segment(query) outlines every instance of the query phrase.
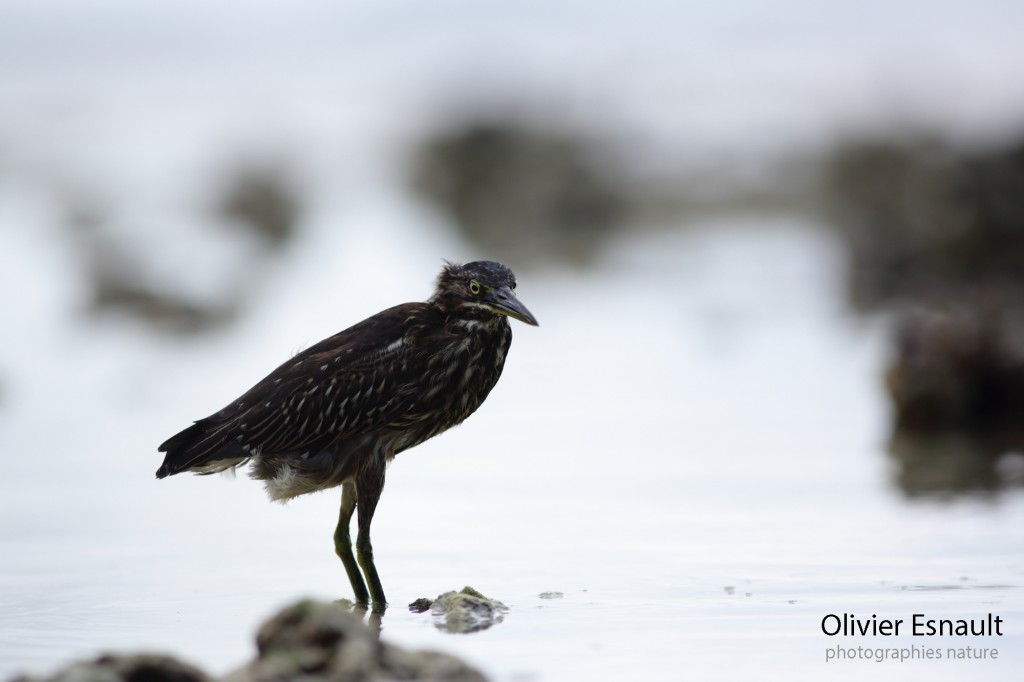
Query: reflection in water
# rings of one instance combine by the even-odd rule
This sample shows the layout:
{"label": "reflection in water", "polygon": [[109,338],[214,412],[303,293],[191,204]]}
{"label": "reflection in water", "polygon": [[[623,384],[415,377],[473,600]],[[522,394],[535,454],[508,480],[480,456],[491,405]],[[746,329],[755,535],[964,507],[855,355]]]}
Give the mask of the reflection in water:
{"label": "reflection in water", "polygon": [[[409,612],[416,614],[429,613],[437,630],[452,634],[464,634],[486,630],[503,621],[509,608],[500,601],[489,598],[470,586],[466,586],[461,591],[448,591],[433,599],[424,597],[416,599],[408,605]],[[380,639],[383,617],[387,607],[378,610],[369,608],[368,604],[362,604],[343,598],[332,602],[365,623],[369,630]],[[541,599],[561,598],[562,593],[545,593],[540,594]]]}
{"label": "reflection in water", "polygon": [[964,493],[993,492],[1009,486],[1024,485],[1024,456],[1012,453],[981,438],[960,433],[923,434],[897,428],[889,443],[889,452],[898,465],[894,481],[905,493],[911,496],[939,493]]}
{"label": "reflection in water", "polygon": [[379,638],[382,628],[382,622],[383,616],[386,610],[386,605],[380,609],[370,609],[367,604],[360,604],[352,601],[346,598],[341,598],[331,603],[341,607],[358,618],[367,625],[368,629]]}

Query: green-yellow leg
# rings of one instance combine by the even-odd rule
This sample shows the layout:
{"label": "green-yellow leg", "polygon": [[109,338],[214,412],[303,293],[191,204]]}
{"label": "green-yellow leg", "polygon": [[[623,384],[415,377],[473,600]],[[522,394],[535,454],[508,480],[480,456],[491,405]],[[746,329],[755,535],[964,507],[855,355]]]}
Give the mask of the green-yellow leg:
{"label": "green-yellow leg", "polygon": [[344,566],[354,592],[357,604],[369,605],[369,594],[360,572],[359,566],[353,553],[349,530],[351,518],[357,506],[357,496],[355,482],[348,480],[342,484],[342,497],[338,524],[334,536],[335,549]]}
{"label": "green-yellow leg", "polygon": [[358,530],[356,542],[356,552],[360,566],[369,588],[373,612],[384,613],[387,603],[373,558],[373,553],[370,537],[370,527],[375,509],[384,485],[384,465],[382,461],[379,466],[368,466],[356,478],[358,515]]}

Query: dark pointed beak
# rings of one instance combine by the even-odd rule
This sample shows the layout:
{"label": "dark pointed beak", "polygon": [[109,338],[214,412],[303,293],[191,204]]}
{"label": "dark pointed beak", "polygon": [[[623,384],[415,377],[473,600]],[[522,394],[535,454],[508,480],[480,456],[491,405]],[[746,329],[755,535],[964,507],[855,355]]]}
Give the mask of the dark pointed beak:
{"label": "dark pointed beak", "polygon": [[492,309],[496,312],[518,320],[533,326],[538,326],[537,320],[530,312],[519,300],[511,289],[507,286],[494,289],[491,294],[489,302]]}

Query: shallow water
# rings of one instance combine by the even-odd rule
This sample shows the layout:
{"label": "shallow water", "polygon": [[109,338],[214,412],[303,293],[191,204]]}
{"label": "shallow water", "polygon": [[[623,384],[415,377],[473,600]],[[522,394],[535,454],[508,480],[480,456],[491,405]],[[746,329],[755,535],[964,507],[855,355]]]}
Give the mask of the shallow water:
{"label": "shallow water", "polygon": [[[883,357],[883,322],[851,318],[841,306],[841,262],[833,244],[811,225],[741,219],[624,241],[593,275],[520,277],[520,294],[542,323],[536,330],[519,324],[504,377],[482,410],[462,427],[396,459],[373,526],[377,559],[392,606],[382,618],[383,637],[401,645],[442,649],[465,657],[499,680],[774,679],[864,678],[1009,679],[1024,671],[1024,537],[1019,530],[1024,498],[1020,492],[954,499],[907,499],[896,490],[885,446],[889,425],[878,379]],[[154,478],[157,442],[189,420],[213,410],[326,322],[320,309],[287,309],[275,297],[266,306],[291,318],[285,329],[268,313],[253,313],[235,331],[186,346],[164,345],[119,325],[82,326],[79,342],[46,341],[61,353],[67,373],[39,372],[35,382],[14,380],[5,412],[0,507],[0,674],[51,670],[60,662],[105,650],[160,649],[221,673],[251,657],[254,627],[277,608],[301,596],[334,599],[351,596],[330,542],[338,498],[331,492],[273,506],[245,476]],[[917,612],[936,618],[1003,617],[1004,636],[957,638],[826,637],[820,622],[829,613],[908,620]],[[503,622],[486,631],[453,637],[435,629],[428,614],[410,614],[404,604],[468,584],[511,607]],[[998,647],[997,661],[825,662],[825,650],[835,646]],[[409,277],[381,296],[413,298],[426,287]],[[338,286],[364,275],[353,267],[330,275]],[[282,302],[304,283],[288,280],[277,294]],[[50,412],[66,417],[60,429],[48,425]]]}

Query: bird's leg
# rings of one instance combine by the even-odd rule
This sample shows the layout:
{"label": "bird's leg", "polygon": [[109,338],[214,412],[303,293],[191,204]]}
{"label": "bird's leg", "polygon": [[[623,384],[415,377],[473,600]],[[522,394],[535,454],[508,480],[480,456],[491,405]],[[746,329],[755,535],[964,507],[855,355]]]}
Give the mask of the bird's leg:
{"label": "bird's leg", "polygon": [[346,480],[342,485],[342,497],[338,524],[334,534],[335,549],[343,564],[353,589],[357,603],[365,605],[369,603],[369,595],[353,553],[349,530],[351,518],[356,508],[357,500],[355,483],[351,480]]}
{"label": "bird's leg", "polygon": [[358,517],[358,530],[356,542],[356,554],[369,588],[374,613],[381,613],[386,609],[387,603],[374,561],[370,537],[370,527],[375,509],[384,485],[385,464],[382,457],[380,462],[369,462],[358,474],[355,482],[357,493]]}

